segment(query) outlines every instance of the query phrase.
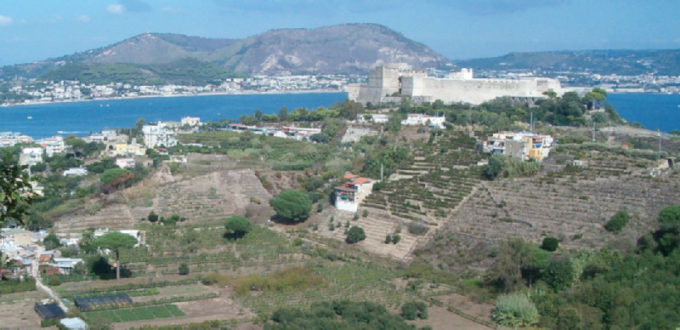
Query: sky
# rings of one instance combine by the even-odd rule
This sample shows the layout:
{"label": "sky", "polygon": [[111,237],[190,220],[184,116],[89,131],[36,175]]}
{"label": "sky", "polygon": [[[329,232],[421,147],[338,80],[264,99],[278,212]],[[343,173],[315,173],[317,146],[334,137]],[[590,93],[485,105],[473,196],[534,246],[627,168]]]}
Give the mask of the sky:
{"label": "sky", "polygon": [[558,50],[605,49],[680,49],[680,0],[389,0],[173,0],[0,0],[0,65],[25,63],[105,46],[145,32],[177,33],[212,38],[242,38],[279,28],[308,28],[347,23],[375,23],[384,25],[413,40],[423,43],[451,60],[498,56],[511,52]]}

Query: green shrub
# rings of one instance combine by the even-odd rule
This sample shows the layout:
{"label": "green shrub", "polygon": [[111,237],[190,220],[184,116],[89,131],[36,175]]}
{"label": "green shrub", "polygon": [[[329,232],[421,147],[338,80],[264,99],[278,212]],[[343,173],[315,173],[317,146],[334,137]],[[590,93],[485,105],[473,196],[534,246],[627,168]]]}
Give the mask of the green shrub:
{"label": "green shrub", "polygon": [[392,238],[390,234],[387,234],[385,238],[385,239],[384,243],[387,244],[391,243],[392,242]]}
{"label": "green shrub", "polygon": [[559,241],[557,238],[551,237],[545,237],[542,242],[541,249],[548,251],[556,251],[559,246]]}
{"label": "green shrub", "polygon": [[392,242],[393,244],[397,244],[399,242],[401,238],[399,234],[394,234],[392,237]]}
{"label": "green shrub", "polygon": [[407,302],[402,306],[401,311],[401,315],[407,320],[414,320],[417,318],[423,319],[427,319],[428,316],[427,311],[427,306],[422,302]]}
{"label": "green shrub", "polygon": [[190,270],[187,264],[186,263],[182,263],[179,267],[178,270],[178,274],[181,275],[188,275],[190,271]]}
{"label": "green shrub", "polygon": [[408,229],[409,233],[416,235],[421,235],[425,234],[428,230],[428,227],[422,222],[418,221],[414,221],[408,224]]}
{"label": "green shrub", "polygon": [[233,216],[228,218],[225,224],[225,229],[227,230],[226,235],[228,238],[232,238],[236,239],[244,236],[252,230],[252,225],[249,220],[243,217],[239,216]]}
{"label": "green shrub", "polygon": [[309,216],[312,205],[312,201],[307,194],[297,190],[286,190],[270,200],[270,204],[274,209],[279,217],[287,221],[296,222],[301,222],[307,219]]}
{"label": "green shrub", "polygon": [[357,226],[352,226],[349,230],[346,238],[346,242],[351,244],[364,240],[366,237],[364,230],[361,227]]}
{"label": "green shrub", "polygon": [[630,218],[628,214],[625,210],[617,212],[605,225],[605,229],[612,233],[616,234],[620,233],[622,229],[626,226]]}
{"label": "green shrub", "polygon": [[533,302],[531,302],[527,295],[522,293],[515,293],[513,294],[498,296],[492,315],[493,320],[499,325],[514,328],[529,326],[538,322],[539,318],[538,310],[537,309]]}

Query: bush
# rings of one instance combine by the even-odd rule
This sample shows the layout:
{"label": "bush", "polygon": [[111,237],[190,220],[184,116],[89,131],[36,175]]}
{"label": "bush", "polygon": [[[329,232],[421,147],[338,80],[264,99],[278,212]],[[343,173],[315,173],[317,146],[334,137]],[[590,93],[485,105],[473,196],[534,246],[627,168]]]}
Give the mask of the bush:
{"label": "bush", "polygon": [[186,263],[182,263],[179,267],[178,270],[178,274],[181,275],[188,275],[190,271],[190,270],[187,264]]}
{"label": "bush", "polygon": [[428,227],[422,222],[419,221],[415,221],[408,224],[408,232],[414,235],[422,235],[424,234],[428,231]]}
{"label": "bush", "polygon": [[618,211],[605,225],[605,229],[610,232],[616,234],[620,233],[623,228],[625,227],[628,222],[630,217],[626,211]]}
{"label": "bush", "polygon": [[297,190],[286,190],[270,200],[270,204],[274,209],[279,217],[283,218],[285,220],[295,222],[302,222],[308,218],[312,207],[312,202],[307,194]]}
{"label": "bush", "polygon": [[387,234],[385,238],[384,244],[385,243],[386,244],[388,244],[392,242],[392,238],[391,235]]}
{"label": "bush", "polygon": [[43,239],[43,243],[45,247],[47,250],[51,250],[60,247],[61,245],[59,238],[54,234],[50,233]]}
{"label": "bush", "polygon": [[366,237],[364,230],[360,227],[356,226],[352,226],[349,230],[346,238],[346,242],[351,244],[364,240]]}
{"label": "bush", "polygon": [[542,242],[541,249],[548,251],[554,251],[558,248],[559,244],[559,240],[557,238],[551,237],[545,237]]}
{"label": "bush", "polygon": [[493,320],[499,325],[514,328],[529,326],[538,322],[539,316],[538,311],[533,302],[531,302],[526,294],[518,293],[507,295],[502,295],[497,298],[495,308],[492,313]]}
{"label": "bush", "polygon": [[148,221],[154,223],[159,220],[159,216],[152,210],[147,217]]}
{"label": "bush", "polygon": [[401,315],[407,320],[414,320],[417,318],[423,319],[427,319],[428,316],[427,311],[427,306],[422,302],[408,302],[403,305],[401,309]]}
{"label": "bush", "polygon": [[227,231],[225,235],[227,238],[231,238],[236,239],[242,237],[252,230],[252,226],[249,220],[243,217],[239,216],[233,216],[228,218],[225,224],[225,227]]}
{"label": "bush", "polygon": [[399,234],[394,234],[392,237],[392,242],[393,244],[397,244],[399,242],[401,238]]}
{"label": "bush", "polygon": [[57,286],[63,283],[61,281],[58,277],[50,277],[48,284],[51,286]]}

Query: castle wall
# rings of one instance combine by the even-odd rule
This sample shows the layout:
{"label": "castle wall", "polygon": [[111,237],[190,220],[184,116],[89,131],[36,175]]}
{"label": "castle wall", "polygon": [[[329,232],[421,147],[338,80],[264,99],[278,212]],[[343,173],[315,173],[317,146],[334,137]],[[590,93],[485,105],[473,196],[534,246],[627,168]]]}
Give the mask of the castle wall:
{"label": "castle wall", "polygon": [[542,93],[550,89],[557,91],[561,89],[558,81],[554,79],[544,78],[532,78],[515,80],[507,79],[470,79],[464,80],[443,78],[412,76],[410,77],[402,77],[402,93],[415,98],[420,97],[428,101],[433,101],[439,98],[446,103],[463,102],[477,105],[495,98],[504,96],[519,97],[543,97]]}

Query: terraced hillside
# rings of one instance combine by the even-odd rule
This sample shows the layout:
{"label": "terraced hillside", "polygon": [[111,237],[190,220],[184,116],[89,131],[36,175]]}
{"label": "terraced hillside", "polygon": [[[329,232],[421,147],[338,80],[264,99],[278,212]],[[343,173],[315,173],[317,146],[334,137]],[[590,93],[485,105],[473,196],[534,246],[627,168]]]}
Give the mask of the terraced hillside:
{"label": "terraced hillside", "polygon": [[[411,258],[410,254],[418,244],[426,242],[435,230],[450,220],[450,214],[475,188],[478,183],[479,168],[474,166],[482,157],[474,151],[476,140],[462,132],[441,132],[429,134],[420,134],[424,139],[413,140],[411,148],[415,160],[409,165],[401,168],[384,183],[374,186],[374,192],[365,199],[358,213],[362,215],[358,220],[353,220],[354,214],[339,211],[332,215],[335,221],[334,230],[330,230],[330,215],[325,217],[319,224],[319,232],[323,235],[341,239],[345,238],[344,229],[346,224],[361,226],[366,231],[367,239],[358,245],[369,251],[407,261]],[[384,244],[386,235],[400,234],[401,240],[396,244]],[[416,234],[409,232],[408,228],[413,222],[425,227],[424,232]],[[365,211],[368,217],[362,217]]]}
{"label": "terraced hillside", "polygon": [[209,169],[198,169],[194,166],[187,169],[187,175],[172,174],[168,168],[159,170],[151,177],[132,188],[104,197],[103,201],[98,201],[100,208],[95,212],[81,212],[64,216],[54,224],[58,232],[80,232],[88,228],[130,229],[152,210],[159,215],[168,217],[175,214],[187,219],[188,223],[221,220],[232,214],[244,214],[247,210],[255,216],[266,216],[269,209],[267,203],[271,196],[251,169],[245,169],[237,165],[221,167],[206,165]]}

